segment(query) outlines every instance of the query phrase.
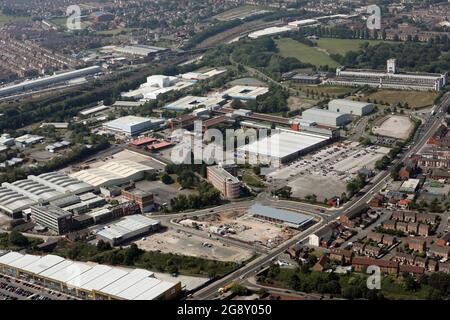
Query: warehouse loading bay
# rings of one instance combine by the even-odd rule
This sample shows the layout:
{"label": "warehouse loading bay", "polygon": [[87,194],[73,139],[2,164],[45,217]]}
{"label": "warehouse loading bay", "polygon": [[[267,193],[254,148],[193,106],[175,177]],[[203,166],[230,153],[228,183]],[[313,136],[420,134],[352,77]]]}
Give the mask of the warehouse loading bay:
{"label": "warehouse loading bay", "polygon": [[364,146],[356,142],[347,142],[343,143],[336,143],[299,159],[280,169],[267,175],[267,181],[277,184],[282,182],[290,186],[294,197],[304,198],[308,195],[315,194],[318,201],[322,201],[326,198],[329,199],[335,196],[339,196],[346,190],[346,186],[349,181],[354,179],[359,170],[365,168],[373,170],[376,161],[380,159],[389,152],[389,148],[378,146]]}

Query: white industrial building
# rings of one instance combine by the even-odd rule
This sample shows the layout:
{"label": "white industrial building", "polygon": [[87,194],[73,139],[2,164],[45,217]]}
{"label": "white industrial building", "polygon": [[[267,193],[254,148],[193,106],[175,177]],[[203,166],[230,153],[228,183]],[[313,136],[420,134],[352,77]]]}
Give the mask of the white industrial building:
{"label": "white industrial building", "polygon": [[269,27],[264,29],[249,33],[248,36],[249,38],[256,39],[263,36],[271,36],[280,34],[294,30],[295,30],[295,27],[289,26],[276,26],[272,27]]}
{"label": "white industrial building", "polygon": [[0,189],[0,210],[8,215],[13,216],[20,213],[31,206],[40,203],[46,203],[67,197],[73,195],[82,193],[93,190],[93,186],[58,172],[51,172],[42,174],[38,176],[30,175],[24,180],[19,180],[12,183],[3,183]]}
{"label": "white industrial building", "polygon": [[318,124],[337,127],[343,126],[351,121],[351,115],[347,114],[344,114],[328,110],[316,108],[311,108],[302,112],[302,119],[315,122]]}
{"label": "white industrial building", "polygon": [[447,73],[443,74],[421,73],[397,73],[396,59],[389,59],[387,62],[387,68],[386,72],[378,70],[350,69],[346,69],[342,67],[338,67],[336,70],[336,77],[328,80],[329,84],[352,86],[365,86],[365,85],[378,88],[385,88],[405,90],[436,91],[443,89],[447,82]]}
{"label": "white industrial building", "polygon": [[44,287],[84,299],[93,300],[163,300],[176,298],[181,290],[181,283],[177,281],[171,282],[158,279],[153,272],[142,269],[132,269],[89,263],[71,261],[55,255],[48,255],[42,256],[23,254],[16,252],[8,252],[0,256],[0,273],[34,282]]}
{"label": "white industrial building", "polygon": [[61,73],[54,75],[33,80],[29,80],[13,85],[4,87],[0,87],[0,96],[10,95],[14,94],[28,90],[35,89],[47,86],[77,78],[98,73],[102,70],[99,66],[93,66],[87,68],[71,71]]}
{"label": "white industrial building", "polygon": [[315,19],[305,19],[301,20],[296,20],[288,23],[288,26],[300,28],[298,27],[301,27],[315,25],[315,24],[319,24],[319,21]]}
{"label": "white industrial building", "polygon": [[147,78],[147,82],[141,84],[139,88],[121,94],[122,97],[145,101],[148,100],[153,100],[157,99],[163,95],[173,91],[177,91],[185,89],[190,87],[195,84],[195,81],[187,80],[183,79],[179,77],[175,77],[162,75],[153,75],[148,77]]}
{"label": "white industrial building", "polygon": [[110,161],[99,167],[79,171],[71,174],[70,176],[84,182],[97,188],[111,186],[121,185],[133,181],[137,181],[143,178],[145,172],[154,170],[152,167],[136,162],[128,160],[119,160],[115,161]]}
{"label": "white industrial building", "polygon": [[160,221],[148,218],[142,215],[132,215],[124,218],[120,221],[114,224],[107,226],[102,230],[97,233],[98,238],[110,243],[112,245],[118,245],[126,241],[151,232],[157,231],[160,227]]}
{"label": "white industrial building", "polygon": [[344,99],[333,99],[328,104],[328,110],[339,113],[356,115],[359,116],[363,116],[371,113],[374,109],[374,105],[371,103],[355,101]]}
{"label": "white industrial building", "polygon": [[266,87],[237,85],[223,92],[222,95],[225,98],[237,99],[242,100],[256,100],[257,97],[265,94],[270,90]]}
{"label": "white industrial building", "polygon": [[265,157],[265,158],[283,163],[296,158],[303,154],[305,154],[314,149],[324,145],[329,141],[329,137],[323,135],[310,133],[279,129],[279,133],[273,133],[271,136],[256,140],[252,143],[239,147],[239,153],[247,153],[251,156]]}
{"label": "white industrial building", "polygon": [[41,143],[45,138],[41,136],[29,134],[25,134],[25,135],[15,138],[15,144],[16,146],[21,148],[25,148],[32,145],[39,143]]}
{"label": "white industrial building", "polygon": [[115,46],[111,47],[112,51],[123,54],[128,55],[146,57],[155,54],[163,52],[169,50],[165,48],[146,45],[126,45],[124,46]]}
{"label": "white industrial building", "polygon": [[188,95],[184,97],[173,102],[169,103],[163,107],[163,109],[170,110],[178,111],[182,111],[194,109],[198,108],[203,105],[206,109],[215,109],[221,106],[225,100],[223,97],[217,96],[204,97]]}
{"label": "white industrial building", "polygon": [[117,133],[132,136],[139,134],[145,131],[154,130],[159,129],[165,121],[164,119],[150,118],[141,117],[129,115],[107,122],[103,124],[103,129]]}

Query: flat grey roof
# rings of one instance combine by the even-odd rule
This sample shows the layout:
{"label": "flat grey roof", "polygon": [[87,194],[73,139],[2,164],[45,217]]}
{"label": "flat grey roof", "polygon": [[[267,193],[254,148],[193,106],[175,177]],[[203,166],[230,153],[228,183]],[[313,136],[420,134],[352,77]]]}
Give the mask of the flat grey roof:
{"label": "flat grey roof", "polygon": [[258,204],[254,204],[249,211],[252,215],[258,215],[274,219],[282,220],[284,222],[299,226],[303,225],[313,219],[313,217],[308,215],[303,214],[291,211],[284,210]]}

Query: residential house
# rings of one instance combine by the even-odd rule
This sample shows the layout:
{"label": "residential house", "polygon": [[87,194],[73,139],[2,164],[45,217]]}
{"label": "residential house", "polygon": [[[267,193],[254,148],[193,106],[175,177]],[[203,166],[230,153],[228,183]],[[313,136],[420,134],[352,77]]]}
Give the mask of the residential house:
{"label": "residential house", "polygon": [[330,260],[333,260],[338,262],[341,264],[347,264],[351,263],[353,252],[350,250],[341,249],[337,248],[332,248],[330,251]]}
{"label": "residential house", "polygon": [[427,266],[428,271],[433,272],[437,271],[438,269],[438,262],[434,260],[430,260],[432,259],[428,260],[428,268]]}
{"label": "residential house", "polygon": [[381,248],[377,246],[366,245],[365,249],[364,250],[364,254],[371,257],[377,257],[379,256],[381,252]]}
{"label": "residential house", "polygon": [[407,222],[415,222],[416,220],[416,213],[414,212],[409,211],[404,213],[404,221]]}
{"label": "residential house", "polygon": [[449,232],[443,236],[439,239],[436,240],[436,244],[440,246],[446,246],[450,245],[450,232]]}
{"label": "residential house", "polygon": [[409,222],[407,225],[407,232],[413,234],[417,234],[418,228],[418,223],[416,222]]}
{"label": "residential house", "polygon": [[367,237],[368,239],[378,243],[382,243],[384,234],[372,231],[368,233]]}
{"label": "residential house", "polygon": [[391,246],[396,243],[396,237],[394,236],[388,235],[384,235],[382,242],[382,244],[383,244],[389,247],[390,246]]}
{"label": "residential house", "polygon": [[439,271],[446,273],[450,273],[450,263],[440,263],[439,266]]}
{"label": "residential house", "polygon": [[352,265],[355,271],[360,271],[358,272],[364,271],[367,267],[372,266],[378,266],[383,273],[396,274],[398,273],[399,264],[398,262],[381,259],[374,259],[366,257],[354,257],[352,260]]}
{"label": "residential house", "polygon": [[322,272],[326,269],[326,265],[329,263],[329,259],[327,256],[323,255],[324,256],[320,257],[316,264],[314,265],[312,269],[317,272]]}
{"label": "residential house", "polygon": [[396,221],[394,220],[388,220],[382,223],[382,228],[388,230],[394,230],[392,231],[396,230]]}
{"label": "residential house", "polygon": [[414,265],[419,266],[425,268],[427,267],[428,263],[428,258],[424,257],[416,257],[414,263]]}
{"label": "residential house", "polygon": [[437,216],[433,214],[423,213],[418,213],[417,216],[417,221],[422,223],[435,224],[437,219]]}
{"label": "residential house", "polygon": [[424,252],[426,249],[426,241],[422,239],[416,238],[408,238],[406,242],[409,248],[415,251],[422,252]]}
{"label": "residential house", "polygon": [[427,224],[421,223],[420,225],[419,223],[418,230],[418,234],[421,236],[429,236],[430,232],[430,226]]}
{"label": "residential house", "polygon": [[396,230],[401,231],[407,233],[408,231],[408,223],[404,222],[397,222],[396,225]]}
{"label": "residential house", "polygon": [[413,255],[401,252],[396,252],[392,260],[400,263],[403,264],[413,265],[415,261],[415,256]]}
{"label": "residential house", "polygon": [[430,253],[437,257],[447,259],[449,258],[450,250],[450,246],[444,246],[432,245],[429,250]]}
{"label": "residential house", "polygon": [[395,211],[392,213],[391,220],[399,221],[403,221],[404,219],[404,212],[402,211]]}
{"label": "residential house", "polygon": [[358,254],[360,255],[364,254],[365,244],[357,242],[355,243],[353,243],[352,250],[354,254]]}
{"label": "residential house", "polygon": [[416,276],[424,274],[426,268],[412,265],[401,265],[400,264],[399,269],[400,274],[406,273]]}

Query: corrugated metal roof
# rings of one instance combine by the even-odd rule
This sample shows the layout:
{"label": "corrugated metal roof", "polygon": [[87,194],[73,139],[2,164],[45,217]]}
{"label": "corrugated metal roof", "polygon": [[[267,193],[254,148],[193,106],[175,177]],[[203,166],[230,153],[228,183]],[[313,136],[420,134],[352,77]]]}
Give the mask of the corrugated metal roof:
{"label": "corrugated metal roof", "polygon": [[254,204],[250,209],[249,212],[254,215],[259,215],[274,219],[285,221],[285,222],[300,226],[312,220],[314,218],[311,216],[291,211],[284,210],[258,204]]}

